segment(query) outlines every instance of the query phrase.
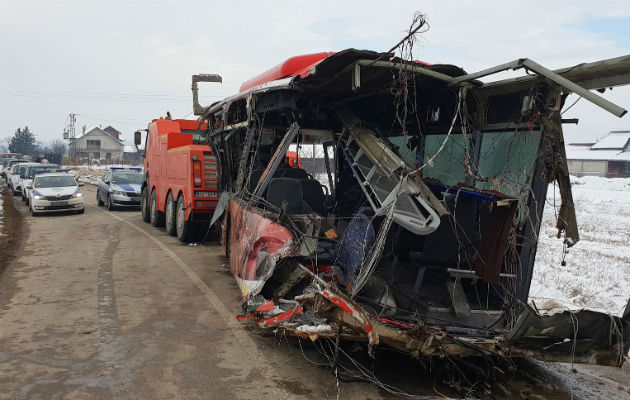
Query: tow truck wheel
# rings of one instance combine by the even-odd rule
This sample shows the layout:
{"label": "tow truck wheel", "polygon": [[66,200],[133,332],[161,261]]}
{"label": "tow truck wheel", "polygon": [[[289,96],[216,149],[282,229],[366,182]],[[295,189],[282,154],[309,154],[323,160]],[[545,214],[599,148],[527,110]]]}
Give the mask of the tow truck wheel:
{"label": "tow truck wheel", "polygon": [[149,203],[149,199],[148,188],[144,187],[142,191],[141,200],[141,208],[142,220],[147,223],[150,222]]}
{"label": "tow truck wheel", "polygon": [[177,202],[176,219],[176,231],[178,240],[182,242],[188,242],[192,240],[194,235],[195,231],[193,224],[190,220],[186,220],[186,212],[184,196],[180,195]]}
{"label": "tow truck wheel", "polygon": [[97,204],[98,206],[102,206],[104,204],[100,197],[98,189],[97,188],[96,196]]}
{"label": "tow truck wheel", "polygon": [[176,219],[176,215],[175,208],[176,210],[176,205],[173,199],[172,192],[169,192],[166,202],[165,211],[165,223],[166,231],[170,236],[174,236],[177,234]]}
{"label": "tow truck wheel", "polygon": [[150,221],[152,226],[156,227],[160,227],[164,225],[164,214],[160,212],[157,208],[157,196],[156,191],[157,190],[153,189],[151,194],[150,203]]}

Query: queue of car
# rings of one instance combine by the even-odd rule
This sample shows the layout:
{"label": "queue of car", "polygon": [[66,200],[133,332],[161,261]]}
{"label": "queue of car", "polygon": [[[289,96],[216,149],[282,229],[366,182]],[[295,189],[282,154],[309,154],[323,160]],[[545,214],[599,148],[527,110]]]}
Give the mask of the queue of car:
{"label": "queue of car", "polygon": [[[17,154],[11,154],[6,157],[4,153],[0,162],[0,173],[15,196],[19,195],[28,207],[32,215],[68,211],[78,213],[83,213],[85,209],[83,193],[80,188],[84,184],[78,182],[76,178],[70,171],[57,164],[37,163],[28,161]],[[140,206],[142,180],[143,176],[141,168],[126,168],[112,167],[97,184],[96,199],[99,206],[106,204],[108,209],[136,207]]]}

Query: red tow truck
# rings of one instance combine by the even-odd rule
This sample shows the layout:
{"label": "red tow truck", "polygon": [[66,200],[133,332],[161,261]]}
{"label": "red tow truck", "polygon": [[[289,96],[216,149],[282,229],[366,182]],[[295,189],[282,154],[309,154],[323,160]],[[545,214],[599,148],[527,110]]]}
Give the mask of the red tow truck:
{"label": "red tow truck", "polygon": [[[208,232],[210,218],[218,202],[217,181],[217,163],[210,146],[206,144],[205,135],[206,125],[194,120],[174,120],[161,118],[151,121],[146,132],[144,151],[144,176],[141,199],[142,219],[156,227],[165,226],[168,234],[174,236],[183,242],[202,240]],[[137,147],[142,143],[142,131],[136,131],[134,140]]]}

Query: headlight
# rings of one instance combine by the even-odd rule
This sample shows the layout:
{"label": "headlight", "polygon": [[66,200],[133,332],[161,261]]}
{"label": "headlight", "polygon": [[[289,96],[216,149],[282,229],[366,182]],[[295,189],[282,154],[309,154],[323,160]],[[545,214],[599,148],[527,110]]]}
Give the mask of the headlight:
{"label": "headlight", "polygon": [[125,195],[125,192],[117,190],[114,190],[113,193],[117,195]]}
{"label": "headlight", "polygon": [[81,193],[80,189],[76,189],[78,190],[71,196],[74,198],[78,198],[82,197],[82,191]]}
{"label": "headlight", "polygon": [[42,194],[36,191],[33,191],[33,199],[35,200],[39,200],[44,199],[44,196],[40,195]]}

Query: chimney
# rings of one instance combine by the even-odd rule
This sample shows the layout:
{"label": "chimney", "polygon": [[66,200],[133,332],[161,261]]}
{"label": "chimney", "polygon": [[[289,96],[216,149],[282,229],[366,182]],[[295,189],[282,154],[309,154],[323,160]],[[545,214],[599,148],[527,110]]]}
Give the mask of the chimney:
{"label": "chimney", "polygon": [[86,125],[83,125],[82,130],[82,134],[83,136],[86,132]]}

